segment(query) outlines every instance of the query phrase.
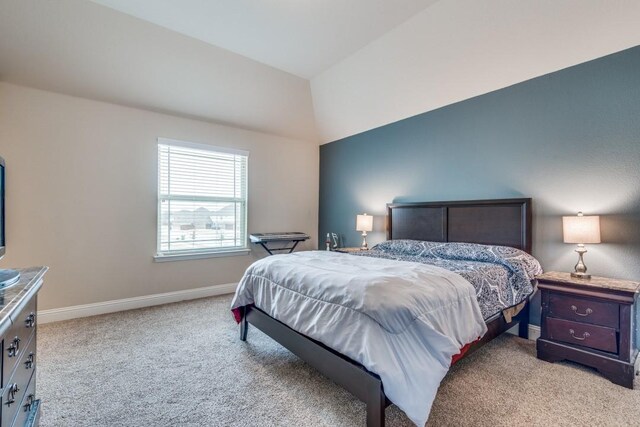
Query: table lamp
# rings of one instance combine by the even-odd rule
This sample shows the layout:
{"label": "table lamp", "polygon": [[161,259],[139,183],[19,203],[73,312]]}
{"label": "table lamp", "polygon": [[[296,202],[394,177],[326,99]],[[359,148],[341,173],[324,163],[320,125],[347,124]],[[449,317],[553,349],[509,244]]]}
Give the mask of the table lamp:
{"label": "table lamp", "polygon": [[563,239],[565,243],[573,243],[578,245],[576,251],[579,256],[578,262],[575,266],[575,271],[571,273],[572,277],[587,279],[591,278],[590,274],[586,274],[587,268],[584,263],[583,256],[586,251],[585,244],[597,243],[601,243],[600,230],[600,221],[599,216],[585,216],[580,211],[577,216],[563,216]]}
{"label": "table lamp", "polygon": [[363,240],[362,247],[361,245],[361,250],[367,250],[368,248],[366,239],[367,233],[373,230],[373,216],[368,215],[365,213],[361,215],[357,215],[356,224],[356,230],[362,232]]}

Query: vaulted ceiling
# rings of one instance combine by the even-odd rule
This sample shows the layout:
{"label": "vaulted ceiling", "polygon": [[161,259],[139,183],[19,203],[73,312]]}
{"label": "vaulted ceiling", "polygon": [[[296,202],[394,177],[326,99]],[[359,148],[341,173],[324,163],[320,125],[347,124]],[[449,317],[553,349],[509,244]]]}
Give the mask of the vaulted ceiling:
{"label": "vaulted ceiling", "polygon": [[0,79],[7,82],[65,94],[203,120],[313,142],[317,141],[309,81],[222,48],[206,43],[86,0],[0,0]]}
{"label": "vaulted ceiling", "polygon": [[252,59],[304,78],[311,78],[358,50],[438,0],[269,0],[265,1],[245,0],[91,0],[98,3],[183,34],[237,53]]}
{"label": "vaulted ceiling", "polygon": [[0,81],[243,128],[315,143],[329,142],[640,44],[640,0],[540,0],[519,2],[507,0],[0,0]]}

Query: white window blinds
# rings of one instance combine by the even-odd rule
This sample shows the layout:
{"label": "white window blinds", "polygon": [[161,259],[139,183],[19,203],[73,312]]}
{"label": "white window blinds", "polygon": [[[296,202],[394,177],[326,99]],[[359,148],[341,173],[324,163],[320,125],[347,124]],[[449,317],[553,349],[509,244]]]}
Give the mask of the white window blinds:
{"label": "white window blinds", "polygon": [[247,248],[247,179],[248,153],[243,151],[209,146],[159,138],[158,143],[158,256],[232,251]]}

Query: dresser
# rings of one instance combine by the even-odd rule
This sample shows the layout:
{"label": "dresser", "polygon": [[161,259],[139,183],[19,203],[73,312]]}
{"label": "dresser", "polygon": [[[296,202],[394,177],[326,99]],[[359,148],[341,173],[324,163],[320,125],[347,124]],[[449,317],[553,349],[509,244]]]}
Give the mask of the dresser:
{"label": "dresser", "polygon": [[2,345],[1,387],[2,393],[0,415],[0,427],[13,426],[37,426],[40,412],[40,402],[36,397],[36,367],[37,359],[36,355],[37,321],[37,294],[43,283],[43,277],[48,267],[34,267],[19,270],[21,274],[19,283],[9,288],[0,290],[0,337]]}
{"label": "dresser", "polygon": [[633,381],[637,368],[636,327],[635,310],[640,283],[636,282],[599,277],[588,279],[573,278],[569,273],[549,272],[537,277],[542,296],[541,335],[537,342],[537,358],[551,362],[568,360],[595,368],[604,376],[613,382],[628,388],[633,388]]}

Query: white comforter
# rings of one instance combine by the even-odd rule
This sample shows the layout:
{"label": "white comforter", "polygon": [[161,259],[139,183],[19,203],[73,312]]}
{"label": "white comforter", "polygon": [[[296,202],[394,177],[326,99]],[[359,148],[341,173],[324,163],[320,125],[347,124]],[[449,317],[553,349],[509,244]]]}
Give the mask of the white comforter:
{"label": "white comforter", "polygon": [[449,369],[452,356],[458,353],[463,346],[482,336],[487,330],[472,285],[460,275],[438,267],[418,263],[361,257],[324,251],[313,251],[267,257],[250,266],[241,280],[232,303],[232,309],[252,304],[299,332],[321,342],[356,361],[381,377],[385,393],[417,426],[423,426],[426,422],[439,385]]}

